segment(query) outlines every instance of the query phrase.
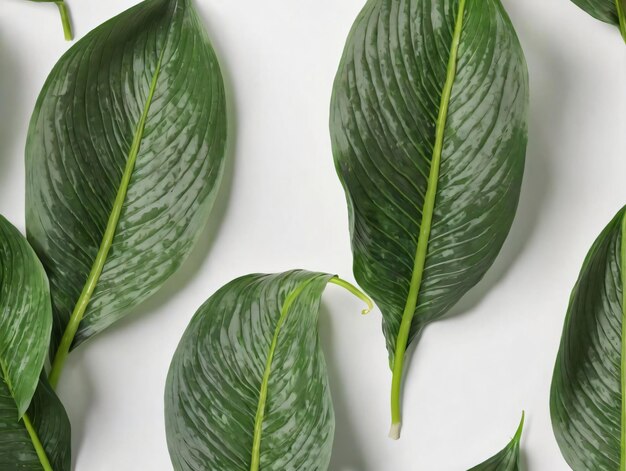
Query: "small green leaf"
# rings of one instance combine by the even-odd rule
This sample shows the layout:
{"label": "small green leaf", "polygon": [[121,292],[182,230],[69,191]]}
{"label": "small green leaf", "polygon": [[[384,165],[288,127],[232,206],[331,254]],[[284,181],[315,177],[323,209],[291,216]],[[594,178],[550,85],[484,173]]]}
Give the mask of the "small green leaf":
{"label": "small green leaf", "polygon": [[355,278],[380,307],[393,376],[391,397],[392,427],[390,436],[399,437],[401,421],[400,397],[405,351],[428,324],[445,316],[453,305],[482,278],[494,261],[507,236],[516,211],[522,180],[527,140],[528,82],[526,62],[513,26],[499,0],[369,0],[361,11],[348,37],[334,85],[330,124],[335,164],[346,193],[349,211]]}
{"label": "small green leaf", "polygon": [[28,237],[44,265],[50,279],[54,318],[52,346],[54,360],[50,379],[55,387],[69,350],[116,322],[161,287],[189,255],[207,222],[223,174],[227,121],[223,82],[217,58],[189,0],[147,0],[94,29],[67,52],[54,67],[38,99],[30,125],[26,151]]}
{"label": "small green leaf", "polygon": [[524,422],[524,414],[522,414],[522,418],[517,430],[513,438],[504,449],[486,461],[470,469],[469,471],[520,471],[520,442],[522,434]]}
{"label": "small green leaf", "polygon": [[165,397],[166,431],[171,458],[176,471],[216,470],[245,471],[326,470],[330,460],[334,431],[334,416],[325,362],[318,335],[319,300],[328,282],[334,282],[355,292],[354,288],[328,274],[293,271],[275,275],[250,275],[234,280],[216,292],[196,313],[176,350],[167,379]]}
{"label": "small green leaf", "polygon": [[626,364],[625,322],[626,306],[624,299],[626,278],[623,274],[626,267],[626,250],[625,211],[623,208],[603,231],[593,245],[585,260],[577,282],[571,296],[553,377],[551,393],[551,412],[553,429],[563,455],[573,471],[613,471],[626,469]]}
{"label": "small green leaf", "polygon": [[52,316],[48,283],[43,267],[26,240],[6,219],[0,216],[0,467],[3,471],[22,470],[70,471],[70,427],[63,407],[47,384],[45,378],[40,379],[49,345],[52,322]]}

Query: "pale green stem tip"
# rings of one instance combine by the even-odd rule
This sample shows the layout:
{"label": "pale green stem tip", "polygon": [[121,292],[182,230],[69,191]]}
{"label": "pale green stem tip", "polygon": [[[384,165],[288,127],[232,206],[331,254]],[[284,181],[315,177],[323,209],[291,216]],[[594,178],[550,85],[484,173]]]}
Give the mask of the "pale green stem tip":
{"label": "pale green stem tip", "polygon": [[373,301],[362,291],[358,288],[352,284],[336,276],[329,280],[329,282],[335,284],[344,288],[366,303],[367,307],[366,309],[362,310],[362,314],[365,315],[369,314],[373,310],[374,306]]}
{"label": "pale green stem tip", "polygon": [[388,437],[389,436],[392,440],[399,440],[401,433],[402,423],[393,423],[391,426]]}

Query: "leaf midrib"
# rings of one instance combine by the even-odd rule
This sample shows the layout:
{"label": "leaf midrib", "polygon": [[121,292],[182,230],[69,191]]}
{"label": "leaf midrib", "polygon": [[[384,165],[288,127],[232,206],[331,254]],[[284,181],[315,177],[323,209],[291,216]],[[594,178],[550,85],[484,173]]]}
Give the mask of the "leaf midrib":
{"label": "leaf midrib", "polygon": [[[36,454],[44,471],[53,471],[53,470],[46,452],[43,446],[35,428],[32,424],[27,411],[20,415],[19,408],[18,410],[18,421],[21,420],[29,436],[31,443]],[[3,359],[0,357],[0,372],[2,376],[0,380],[4,381],[13,399],[15,400],[15,392],[10,379],[10,375],[8,373],[8,369]],[[16,400],[16,408],[18,408],[17,403]]]}
{"label": "leaf midrib", "polygon": [[263,423],[265,415],[269,383],[274,356],[277,345],[280,332],[288,315],[290,308],[301,293],[313,280],[309,280],[302,283],[293,290],[288,296],[282,306],[280,316],[275,329],[273,338],[269,349],[260,390],[255,420],[252,453],[250,471],[258,471],[260,467],[260,451]]}
{"label": "leaf midrib", "polygon": [[626,210],[622,215],[621,227],[620,262],[620,273],[622,285],[622,323],[621,354],[620,358],[621,372],[620,372],[622,400],[620,442],[620,471],[626,471],[626,342],[623,340],[626,339],[626,275],[624,270],[626,270]]}
{"label": "leaf midrib", "polygon": [[459,0],[459,8],[457,13],[447,69],[446,80],[443,88],[435,131],[435,141],[424,203],[422,210],[422,216],[409,292],[396,342],[394,357],[392,387],[392,436],[399,435],[399,429],[401,422],[399,399],[402,380],[402,373],[404,361],[404,354],[406,350],[420,290],[425,266],[437,191],[440,167],[451,95],[456,76],[458,53],[463,24],[466,0]]}
{"label": "leaf midrib", "polygon": [[142,114],[137,124],[122,177],[100,246],[88,277],[71,315],[54,358],[49,379],[52,389],[57,386],[63,366],[81,322],[100,278],[115,236],[119,221],[143,138],[147,119],[157,85],[167,44],[167,37],[166,37],[156,65]]}

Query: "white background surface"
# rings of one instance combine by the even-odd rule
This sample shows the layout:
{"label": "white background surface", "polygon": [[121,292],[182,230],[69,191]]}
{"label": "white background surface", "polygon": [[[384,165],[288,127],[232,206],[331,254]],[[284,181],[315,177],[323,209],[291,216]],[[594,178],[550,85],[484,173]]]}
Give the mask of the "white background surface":
{"label": "white background surface", "polygon": [[[525,180],[517,219],[501,255],[487,277],[454,310],[456,316],[427,328],[406,377],[403,439],[397,443],[387,439],[390,376],[378,310],[365,319],[359,315],[361,303],[338,287],[330,286],[325,294],[321,332],[330,369],[337,417],[337,430],[331,471],[462,471],[482,461],[503,447],[515,431],[522,408],[529,414],[523,442],[525,466],[532,471],[567,470],[551,431],[548,401],[551,376],[569,295],[585,255],[596,236],[626,200],[626,87],[626,50],[617,30],[592,19],[567,0],[503,0],[517,29],[529,63],[531,82],[531,121]],[[192,257],[160,293],[124,321],[74,352],[59,389],[73,423],[75,466],[78,471],[119,471],[170,470],[163,420],[163,388],[171,356],[192,314],[209,295],[234,277],[251,272],[275,272],[297,267],[337,273],[351,280],[351,257],[344,197],[333,167],[327,122],[331,86],[347,33],[364,0],[195,0],[221,59],[233,97],[235,147],[213,222]],[[0,212],[24,230],[24,175],[23,152],[28,120],[41,86],[54,63],[67,48],[55,6],[17,0],[2,0],[0,11]],[[78,37],[137,1],[133,0],[69,0]]]}

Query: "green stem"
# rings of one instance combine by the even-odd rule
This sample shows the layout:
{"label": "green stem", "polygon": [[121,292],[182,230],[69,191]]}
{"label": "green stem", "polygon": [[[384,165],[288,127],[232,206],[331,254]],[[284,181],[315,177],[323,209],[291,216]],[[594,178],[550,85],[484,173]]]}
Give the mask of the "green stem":
{"label": "green stem", "polygon": [[260,391],[259,398],[255,420],[253,442],[252,455],[250,471],[258,471],[260,467],[260,453],[262,429],[264,419],[272,364],[279,337],[280,331],[287,317],[288,312],[290,308],[300,294],[305,288],[309,282],[305,282],[292,291],[286,299],[281,309],[280,317],[275,330],[268,354]]}
{"label": "green stem", "polygon": [[61,17],[62,24],[64,32],[64,36],[66,40],[70,41],[73,39],[73,35],[69,13],[68,8],[63,0],[55,2],[59,10]]}
{"label": "green stem", "polygon": [[374,306],[372,301],[365,293],[355,286],[347,281],[336,276],[329,280],[329,282],[342,287],[350,292],[363,301],[367,304],[367,308],[362,310],[362,314],[366,315],[371,312]]}
{"label": "green stem", "polygon": [[52,387],[56,388],[76,334],[101,275],[115,235],[139,151],[149,110],[151,105],[159,77],[163,55],[164,48],[160,56],[153,76],[146,103],[141,117],[138,123],[122,177],[100,247],[89,275],[69,320],[53,360],[49,377],[49,381]]}
{"label": "green stem", "polygon": [[626,251],[626,213],[623,214],[621,227],[622,231],[620,256],[621,260],[622,296],[622,334],[621,365],[621,384],[622,400],[621,429],[620,446],[621,450],[619,471],[626,471],[626,340]]}
{"label": "green stem", "polygon": [[391,395],[391,409],[392,423],[389,435],[391,439],[398,439],[400,435],[402,422],[401,409],[401,393],[404,358],[416,308],[425,265],[437,191],[441,159],[443,148],[448,111],[454,82],[456,75],[458,53],[465,9],[465,0],[459,0],[459,9],[456,19],[454,32],[447,69],[447,75],[441,98],[439,112],[436,124],[436,133],[427,188],[425,197],[413,271],[409,291],[398,334],[394,356]]}
{"label": "green stem", "polygon": [[36,452],[44,471],[54,471],[49,461],[43,446],[34,427],[31,422],[27,414],[24,414],[23,419],[24,424],[29,434],[34,447]]}

